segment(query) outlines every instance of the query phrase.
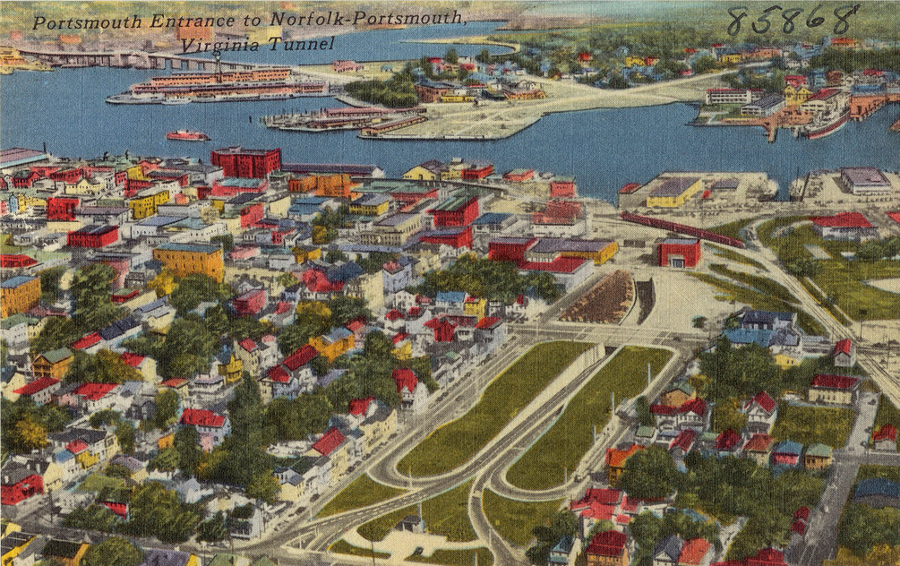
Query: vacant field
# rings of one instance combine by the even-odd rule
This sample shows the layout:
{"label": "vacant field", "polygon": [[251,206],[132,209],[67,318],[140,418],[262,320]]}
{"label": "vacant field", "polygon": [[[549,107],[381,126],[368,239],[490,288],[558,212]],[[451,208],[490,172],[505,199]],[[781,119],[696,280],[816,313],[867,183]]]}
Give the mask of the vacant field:
{"label": "vacant field", "polygon": [[493,556],[489,549],[485,547],[480,547],[476,549],[453,550],[439,549],[434,551],[431,556],[427,557],[423,556],[411,556],[406,558],[407,561],[434,564],[440,564],[450,566],[471,566],[477,563],[478,566],[491,566],[493,563]]}
{"label": "vacant field", "polygon": [[352,545],[341,539],[332,544],[328,549],[332,552],[370,558],[386,559],[391,557],[389,554],[380,552],[374,552],[369,548],[363,548]]}
{"label": "vacant field", "polygon": [[345,488],[323,507],[318,516],[323,517],[340,513],[350,510],[360,508],[386,500],[405,492],[405,490],[390,487],[376,482],[367,475],[362,475]]}
{"label": "vacant field", "polygon": [[706,242],[703,244],[712,249],[715,255],[740,263],[751,266],[757,269],[765,270],[765,268],[762,264],[755,260],[733,250],[729,248]]}
{"label": "vacant field", "polygon": [[462,417],[439,428],[417,446],[399,462],[398,468],[419,476],[434,475],[450,471],[463,464],[482,448],[523,408],[529,403],[579,355],[593,345],[585,343],[561,342],[553,342],[536,345],[513,365],[492,381],[477,404]]}
{"label": "vacant field", "polygon": [[599,432],[610,417],[610,394],[614,393],[617,402],[626,397],[632,397],[640,393],[646,385],[647,363],[651,368],[651,372],[656,375],[671,357],[671,352],[665,350],[630,346],[624,348],[605,364],[569,403],[557,422],[507,471],[507,478],[510,483],[523,489],[536,490],[547,489],[562,483],[566,472],[571,473],[593,443],[592,429],[595,424]]}
{"label": "vacant field", "polygon": [[559,508],[564,500],[558,500],[546,502],[524,502],[511,500],[498,495],[490,490],[485,490],[482,504],[485,514],[493,527],[497,530],[504,539],[513,544],[523,547],[528,546],[534,537],[531,530],[536,526],[547,524],[552,516]]}
{"label": "vacant field", "polygon": [[633,304],[635,296],[635,287],[633,279],[627,271],[617,270],[605,276],[605,277],[567,309],[560,319],[567,321],[602,323],[617,323],[621,321]]}
{"label": "vacant field", "polygon": [[778,407],[779,414],[771,435],[780,440],[792,440],[805,446],[817,442],[823,443],[836,449],[843,447],[846,443],[855,419],[855,412],[850,409],[841,408],[792,406],[783,403]]}

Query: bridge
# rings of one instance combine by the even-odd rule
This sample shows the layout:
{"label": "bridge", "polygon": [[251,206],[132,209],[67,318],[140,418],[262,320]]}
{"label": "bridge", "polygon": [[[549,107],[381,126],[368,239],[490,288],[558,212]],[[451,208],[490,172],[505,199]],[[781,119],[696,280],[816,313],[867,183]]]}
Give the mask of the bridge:
{"label": "bridge", "polygon": [[[102,67],[171,70],[185,70],[214,71],[217,63],[211,59],[206,59],[173,54],[156,54],[138,51],[84,52],[58,51],[38,51],[23,49],[18,49],[21,54],[37,59],[53,67]],[[260,68],[278,66],[274,65],[251,63],[239,63],[222,61],[218,64],[222,70],[249,70]]]}

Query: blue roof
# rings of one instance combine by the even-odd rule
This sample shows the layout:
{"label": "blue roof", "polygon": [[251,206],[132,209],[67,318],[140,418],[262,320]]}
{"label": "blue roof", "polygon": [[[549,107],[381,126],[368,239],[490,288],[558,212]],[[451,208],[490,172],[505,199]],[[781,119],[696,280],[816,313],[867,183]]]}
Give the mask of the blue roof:
{"label": "blue roof", "polygon": [[778,453],[783,453],[796,454],[798,457],[802,452],[803,447],[800,443],[788,440],[778,443],[774,448],[773,452]]}
{"label": "blue roof", "polygon": [[175,223],[184,219],[184,217],[180,216],[160,216],[152,216],[141,221],[138,225],[143,226],[155,226],[157,227]]}
{"label": "blue roof", "polygon": [[857,485],[854,499],[869,496],[882,496],[892,498],[900,498],[900,485],[892,481],[882,478],[871,478],[860,481]]}
{"label": "blue roof", "polygon": [[789,321],[794,320],[795,314],[791,312],[777,312],[752,310],[744,313],[744,314],[741,320],[743,324],[752,323],[764,323],[773,324],[776,320]]}
{"label": "blue roof", "polygon": [[168,242],[170,243],[163,243],[156,248],[167,251],[180,251],[210,254],[221,251],[221,247],[213,245],[197,244],[190,244],[174,243]]}
{"label": "blue roof", "polygon": [[442,301],[454,303],[460,303],[464,302],[466,297],[466,293],[461,291],[457,291],[455,292],[438,292],[436,296],[436,301]]}
{"label": "blue roof", "polygon": [[485,225],[500,224],[512,215],[508,213],[503,213],[489,212],[481,215],[472,222],[473,225]]}
{"label": "blue roof", "polygon": [[33,280],[38,279],[35,277],[23,276],[15,276],[4,280],[0,283],[0,287],[9,289],[16,288],[24,284]]}
{"label": "blue roof", "polygon": [[742,328],[728,329],[722,333],[734,344],[746,344],[755,343],[763,347],[768,347],[770,343],[774,331],[758,329],[758,330]]}

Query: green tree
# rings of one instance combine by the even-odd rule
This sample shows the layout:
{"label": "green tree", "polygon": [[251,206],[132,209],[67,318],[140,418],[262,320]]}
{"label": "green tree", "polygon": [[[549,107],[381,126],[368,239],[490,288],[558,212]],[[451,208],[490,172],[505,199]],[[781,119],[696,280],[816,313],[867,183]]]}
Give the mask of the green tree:
{"label": "green tree", "polygon": [[270,505],[276,502],[278,493],[280,490],[280,485],[278,481],[272,473],[270,471],[260,473],[252,477],[246,488],[245,493],[247,497],[254,498],[264,501]]}
{"label": "green tree", "polygon": [[201,373],[209,370],[211,357],[216,354],[219,344],[218,337],[209,332],[201,318],[194,315],[188,315],[173,322],[161,347],[157,360],[161,374],[170,377],[190,377],[197,373]]}
{"label": "green tree", "polygon": [[31,416],[26,416],[15,424],[10,436],[14,447],[21,451],[25,452],[46,447],[48,444],[46,428],[41,425],[36,419]]}
{"label": "green tree", "polygon": [[117,516],[106,506],[93,503],[86,507],[80,507],[73,510],[64,520],[63,525],[72,528],[110,532],[116,529],[121,523],[121,519]]}
{"label": "green tree", "polygon": [[563,536],[574,536],[578,529],[578,519],[574,514],[568,511],[559,511],[551,517],[548,524],[535,526],[532,530],[537,542],[527,550],[526,555],[532,564],[546,565],[550,550]]}
{"label": "green tree", "polygon": [[265,473],[272,473],[270,461],[264,450],[264,413],[258,386],[255,380],[246,376],[235,389],[234,397],[228,404],[228,408],[232,429],[224,444],[227,454],[213,474],[217,477],[242,486],[247,486],[255,476]]}
{"label": "green tree", "polygon": [[178,281],[178,285],[170,296],[170,302],[181,316],[196,308],[202,301],[217,301],[221,299],[227,299],[231,293],[227,285],[218,283],[209,276],[202,274],[189,274]]}
{"label": "green tree", "polygon": [[284,327],[279,335],[278,340],[279,348],[283,355],[289,355],[301,347],[309,342],[310,338],[321,335],[327,332],[329,328],[329,320],[316,313],[309,311],[304,311],[299,313],[293,323]]}
{"label": "green tree", "polygon": [[655,423],[650,409],[650,405],[646,397],[642,395],[635,400],[635,409],[638,418],[641,425],[651,426]]}
{"label": "green tree", "polygon": [[643,499],[657,499],[666,497],[672,493],[676,486],[677,472],[674,463],[666,450],[657,446],[652,446],[645,450],[637,452],[627,460],[623,474],[620,481],[621,488],[631,496]]}
{"label": "green tree", "polygon": [[85,553],[80,562],[80,566],[137,566],[144,560],[144,552],[137,546],[123,537],[110,537],[99,543],[91,545]]}
{"label": "green tree", "polygon": [[364,299],[339,295],[328,301],[327,306],[332,313],[331,320],[331,326],[341,326],[357,317],[362,316],[368,319],[372,319],[372,314],[367,307],[366,301]]}
{"label": "green tree", "polygon": [[234,245],[234,239],[233,234],[228,234],[217,236],[210,238],[210,243],[219,243],[223,249],[223,253],[227,253],[233,249]]}
{"label": "green tree", "polygon": [[156,394],[154,401],[155,407],[154,420],[154,426],[159,429],[163,429],[174,423],[177,419],[181,401],[179,395],[174,391],[170,389],[164,389]]}
{"label": "green tree", "polygon": [[36,354],[63,347],[79,339],[84,333],[72,319],[59,317],[50,317],[45,323],[39,334],[31,341],[31,353]]}
{"label": "green tree", "polygon": [[475,57],[476,61],[483,63],[487,63],[490,61],[491,57],[490,51],[486,48],[483,48]]}
{"label": "green tree", "polygon": [[457,64],[459,60],[458,52],[453,48],[449,48],[445,53],[443,58],[445,62],[452,64]]}
{"label": "green tree", "polygon": [[104,409],[92,414],[89,418],[89,424],[94,428],[99,428],[102,426],[116,424],[121,421],[121,416],[119,412],[113,409]]}
{"label": "green tree", "polygon": [[196,431],[193,426],[185,426],[178,429],[174,435],[173,446],[178,454],[178,466],[181,471],[188,475],[195,475],[201,460],[203,452],[199,445],[199,439]]}
{"label": "green tree", "polygon": [[227,533],[224,514],[220,511],[211,518],[200,523],[197,530],[197,539],[202,542],[217,542],[225,539]]}
{"label": "green tree", "polygon": [[41,289],[41,300],[46,303],[53,303],[59,298],[60,282],[66,271],[66,266],[59,266],[50,269],[44,270],[39,273]]}
{"label": "green tree", "polygon": [[71,289],[74,300],[74,307],[72,315],[73,322],[84,332],[100,329],[120,316],[121,310],[112,303],[110,291],[112,283],[116,277],[116,272],[108,265],[100,263],[96,263],[80,268],[75,274],[72,284]]}
{"label": "green tree", "polygon": [[69,369],[66,376],[66,381],[81,383],[87,382],[98,383],[121,383],[125,381],[142,381],[143,377],[141,373],[129,365],[117,354],[107,349],[102,349],[93,356],[77,350],[74,355],[74,360]]}
{"label": "green tree", "polygon": [[716,69],[718,65],[716,61],[713,57],[707,56],[703,56],[696,59],[693,65],[693,69],[696,74],[702,74]]}

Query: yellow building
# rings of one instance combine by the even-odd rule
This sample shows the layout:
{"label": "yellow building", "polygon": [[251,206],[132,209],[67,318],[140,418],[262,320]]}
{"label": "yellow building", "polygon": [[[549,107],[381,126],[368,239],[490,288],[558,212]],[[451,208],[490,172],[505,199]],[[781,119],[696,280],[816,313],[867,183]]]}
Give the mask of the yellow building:
{"label": "yellow building", "polygon": [[364,195],[349,204],[349,214],[374,217],[379,216],[387,213],[392,199],[386,195],[369,193]]}
{"label": "yellow building", "polygon": [[663,207],[674,208],[682,206],[685,202],[702,189],[702,179],[699,177],[672,177],[667,179],[651,191],[647,198],[646,203],[646,207]]}
{"label": "yellow building", "polygon": [[355,337],[353,333],[340,326],[326,335],[318,336],[310,339],[309,344],[314,347],[318,353],[328,359],[331,364],[337,357],[353,348],[355,344]]}
{"label": "yellow building", "polygon": [[420,165],[417,165],[403,174],[403,179],[410,180],[425,180],[429,181],[438,180],[439,176],[439,173]]}
{"label": "yellow building", "polygon": [[312,261],[321,258],[321,248],[317,246],[301,245],[292,249],[292,253],[294,254],[295,260],[299,265],[307,261]]}
{"label": "yellow building", "polygon": [[737,64],[741,62],[742,58],[741,53],[733,53],[729,54],[725,54],[721,56],[720,61],[724,63],[731,64]]}
{"label": "yellow building", "polygon": [[423,226],[423,215],[416,213],[396,213],[377,222],[374,226],[374,231],[363,233],[360,238],[363,245],[376,245],[399,246],[404,244],[411,235],[419,231]]}
{"label": "yellow building", "polygon": [[243,371],[243,364],[241,359],[237,357],[232,353],[226,363],[219,362],[218,367],[218,373],[224,377],[227,384],[231,384],[236,383],[241,380]]}
{"label": "yellow building", "polygon": [[801,360],[797,358],[786,355],[782,353],[778,353],[773,358],[776,364],[783,369],[788,369],[788,368],[797,366],[800,364]]}
{"label": "yellow building", "polygon": [[74,359],[71,351],[66,348],[60,348],[46,352],[40,354],[32,360],[32,370],[33,374],[36,379],[48,377],[60,380],[64,378],[70,365]]}
{"label": "yellow building", "polygon": [[364,274],[348,282],[345,287],[344,292],[346,296],[365,300],[370,310],[377,311],[384,307],[384,288],[383,277],[380,271],[373,274]]}
{"label": "yellow building", "polygon": [[157,445],[159,450],[163,450],[174,446],[174,432],[163,435],[157,441]]}
{"label": "yellow building", "polygon": [[395,345],[391,352],[394,357],[401,361],[410,359],[412,356],[412,345],[408,336],[395,343]]}
{"label": "yellow building", "polygon": [[625,56],[625,62],[624,66],[627,67],[634,67],[632,66],[645,67],[645,62],[642,57],[629,56]]}
{"label": "yellow building", "polygon": [[150,192],[147,191],[127,201],[131,211],[132,219],[139,220],[147,218],[151,216],[156,215],[158,206],[169,202],[171,195],[167,189]]}
{"label": "yellow building", "polygon": [[585,244],[583,249],[574,250],[561,250],[560,257],[571,257],[589,259],[593,261],[595,265],[602,265],[616,254],[619,248],[617,242],[613,241],[592,241]]}
{"label": "yellow building", "polygon": [[74,195],[94,196],[98,195],[104,188],[104,183],[83,176],[79,181],[73,184],[66,184],[64,193]]}
{"label": "yellow building", "polygon": [[806,102],[812,93],[806,86],[800,86],[798,89],[789,84],[785,88],[783,92],[786,106],[798,106]]}
{"label": "yellow building", "polygon": [[40,196],[33,192],[21,192],[16,194],[17,203],[19,212],[22,212],[34,206],[46,206],[47,202],[45,197]]}
{"label": "yellow building", "polygon": [[0,281],[0,317],[4,318],[14,314],[26,311],[36,305],[40,300],[41,291],[40,280],[38,277],[21,276],[14,276]]}
{"label": "yellow building", "polygon": [[36,539],[37,535],[32,534],[22,533],[19,526],[9,522],[8,525],[13,525],[15,529],[10,532],[5,532],[3,536],[3,552],[0,558],[0,565],[5,566],[11,566],[15,564],[15,559]]}
{"label": "yellow building", "polygon": [[445,103],[468,103],[473,102],[474,98],[472,95],[466,94],[451,94],[446,94],[440,96],[440,102]]}
{"label": "yellow building", "polygon": [[476,316],[479,321],[485,316],[486,305],[487,303],[486,299],[471,297],[464,302],[464,314],[470,316]]}
{"label": "yellow building", "polygon": [[222,249],[218,246],[201,244],[189,244],[165,243],[153,250],[153,259],[159,261],[177,277],[183,277],[189,274],[203,274],[209,276],[217,282],[222,282],[224,274],[224,262]]}

